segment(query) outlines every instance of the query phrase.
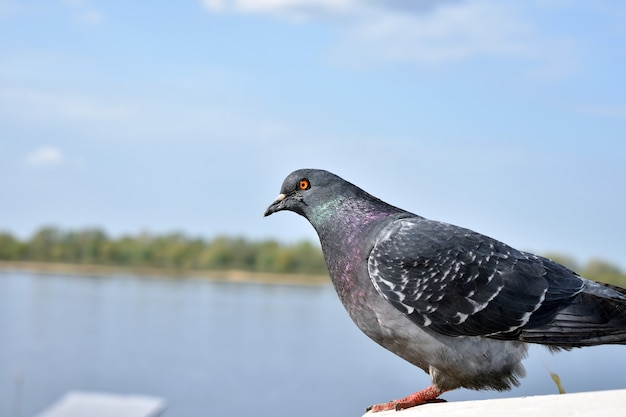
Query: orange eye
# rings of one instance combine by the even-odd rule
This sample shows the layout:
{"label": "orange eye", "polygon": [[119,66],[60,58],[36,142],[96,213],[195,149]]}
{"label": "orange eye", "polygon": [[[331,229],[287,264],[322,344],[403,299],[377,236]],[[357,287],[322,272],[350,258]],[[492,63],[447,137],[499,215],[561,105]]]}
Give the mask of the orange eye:
{"label": "orange eye", "polygon": [[310,183],[308,179],[301,179],[298,184],[298,188],[301,190],[306,190],[310,188]]}

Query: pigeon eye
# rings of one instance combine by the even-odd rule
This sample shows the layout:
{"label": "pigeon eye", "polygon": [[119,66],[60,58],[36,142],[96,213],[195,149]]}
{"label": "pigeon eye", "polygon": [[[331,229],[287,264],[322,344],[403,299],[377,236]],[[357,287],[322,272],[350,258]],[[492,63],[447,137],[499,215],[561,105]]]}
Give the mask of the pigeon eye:
{"label": "pigeon eye", "polygon": [[298,189],[301,190],[308,190],[310,187],[310,183],[308,179],[301,179],[298,183]]}

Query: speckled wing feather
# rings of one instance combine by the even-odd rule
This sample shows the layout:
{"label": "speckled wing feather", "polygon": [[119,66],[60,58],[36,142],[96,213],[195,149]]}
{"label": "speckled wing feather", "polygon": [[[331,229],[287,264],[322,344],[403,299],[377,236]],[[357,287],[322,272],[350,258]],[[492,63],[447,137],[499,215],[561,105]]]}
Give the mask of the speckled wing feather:
{"label": "speckled wing feather", "polygon": [[396,220],[385,227],[378,236],[368,259],[368,271],[373,284],[383,297],[417,324],[449,336],[485,336],[501,339],[518,339],[524,327],[542,326],[550,322],[557,312],[582,290],[583,283],[574,273],[563,267],[548,274],[545,263],[556,265],[544,258],[516,250],[500,242],[470,230],[443,223],[417,217]]}

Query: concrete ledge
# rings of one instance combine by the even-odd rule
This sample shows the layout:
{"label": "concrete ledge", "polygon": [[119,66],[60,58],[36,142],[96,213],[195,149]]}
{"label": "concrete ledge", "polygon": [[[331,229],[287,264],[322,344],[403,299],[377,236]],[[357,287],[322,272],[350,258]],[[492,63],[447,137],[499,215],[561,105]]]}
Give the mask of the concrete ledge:
{"label": "concrete ledge", "polygon": [[109,393],[93,392],[80,392],[74,391],[68,393],[56,403],[36,416],[37,417],[156,417],[164,411],[165,403],[161,398],[133,395],[121,395]]}
{"label": "concrete ledge", "polygon": [[450,417],[454,416],[471,417],[499,417],[503,416],[512,417],[598,417],[626,417],[626,389],[618,390],[535,396],[487,400],[440,403],[427,404],[399,411],[387,411],[376,413],[367,413],[363,416],[372,417],[394,416],[399,417]]}

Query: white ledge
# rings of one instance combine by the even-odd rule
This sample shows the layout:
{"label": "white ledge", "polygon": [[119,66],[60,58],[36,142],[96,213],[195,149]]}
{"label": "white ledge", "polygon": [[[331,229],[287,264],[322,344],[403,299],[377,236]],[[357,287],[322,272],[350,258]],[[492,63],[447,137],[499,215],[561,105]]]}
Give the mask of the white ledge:
{"label": "white ledge", "polygon": [[56,403],[36,416],[37,417],[155,417],[159,415],[164,411],[165,405],[165,401],[161,398],[133,395],[121,395],[109,393],[93,392],[84,392],[74,391],[68,393]]}
{"label": "white ledge", "polygon": [[626,417],[626,389],[618,390],[535,396],[486,400],[439,403],[426,404],[399,411],[386,411],[375,413],[368,412],[363,416],[372,417],[392,416],[397,417],[450,417],[454,416],[471,417],[530,417],[599,417]]}

